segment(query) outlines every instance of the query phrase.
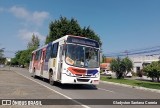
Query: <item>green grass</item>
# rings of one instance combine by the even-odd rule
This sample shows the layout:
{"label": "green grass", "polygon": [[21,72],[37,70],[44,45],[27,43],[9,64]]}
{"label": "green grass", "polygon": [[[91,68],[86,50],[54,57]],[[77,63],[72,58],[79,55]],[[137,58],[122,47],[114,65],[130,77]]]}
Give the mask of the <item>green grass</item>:
{"label": "green grass", "polygon": [[134,80],[122,79],[110,78],[105,76],[101,76],[101,80],[103,81],[112,82],[123,84],[134,86],[145,87],[146,88],[159,89],[160,91],[160,83],[156,82],[150,82],[146,81]]}

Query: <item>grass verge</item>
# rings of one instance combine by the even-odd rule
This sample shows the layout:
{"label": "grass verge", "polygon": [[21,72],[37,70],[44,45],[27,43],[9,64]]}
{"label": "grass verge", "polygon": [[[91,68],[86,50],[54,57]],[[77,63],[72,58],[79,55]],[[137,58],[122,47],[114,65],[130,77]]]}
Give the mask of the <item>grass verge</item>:
{"label": "grass verge", "polygon": [[160,83],[156,82],[151,82],[145,81],[135,80],[121,79],[112,78],[104,76],[101,76],[101,79],[102,81],[111,82],[123,84],[134,86],[142,87],[156,89],[160,90]]}

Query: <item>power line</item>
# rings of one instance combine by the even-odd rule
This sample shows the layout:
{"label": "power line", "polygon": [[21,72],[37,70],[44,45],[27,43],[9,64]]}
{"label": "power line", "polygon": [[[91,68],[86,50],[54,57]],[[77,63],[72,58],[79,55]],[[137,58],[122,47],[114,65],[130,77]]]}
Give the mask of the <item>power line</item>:
{"label": "power line", "polygon": [[160,46],[159,45],[157,46],[150,47],[138,49],[126,50],[122,52],[113,53],[103,54],[107,57],[111,57],[120,56],[128,56],[131,55],[129,56],[134,55],[140,55],[147,54],[154,55],[151,53],[156,53],[157,55],[160,54]]}

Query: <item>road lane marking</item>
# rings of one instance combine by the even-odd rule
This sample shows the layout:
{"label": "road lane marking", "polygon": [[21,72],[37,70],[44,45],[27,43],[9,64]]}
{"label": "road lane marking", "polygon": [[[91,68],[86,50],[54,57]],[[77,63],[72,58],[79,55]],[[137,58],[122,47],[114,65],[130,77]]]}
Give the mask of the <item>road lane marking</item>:
{"label": "road lane marking", "polygon": [[14,71],[16,73],[28,79],[37,83],[50,90],[68,99],[70,99],[76,103],[86,108],[90,108],[90,107],[79,102],[71,98],[70,97],[63,94],[53,89],[52,89],[49,87],[45,85],[44,85],[37,81],[28,77],[24,75]]}
{"label": "road lane marking", "polygon": [[113,91],[101,88],[97,88],[100,90],[107,91],[107,92],[116,93]]}

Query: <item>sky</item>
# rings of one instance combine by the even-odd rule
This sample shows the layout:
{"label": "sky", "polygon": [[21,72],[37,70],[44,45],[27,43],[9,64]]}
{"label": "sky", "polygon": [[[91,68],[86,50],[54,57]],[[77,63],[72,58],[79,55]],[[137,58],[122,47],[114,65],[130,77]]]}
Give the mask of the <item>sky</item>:
{"label": "sky", "polygon": [[41,45],[44,45],[45,39],[49,32],[49,25],[51,21],[58,20],[61,15],[69,19],[74,17],[80,23],[81,27],[88,26],[93,30],[99,35],[102,41],[102,48],[103,54],[125,51],[126,50],[136,49],[154,46],[160,45],[160,0],[0,0],[0,49],[5,47],[5,57],[14,57],[14,53],[19,50],[23,50],[27,48],[27,44],[31,38],[33,33],[39,37],[41,41]]}

